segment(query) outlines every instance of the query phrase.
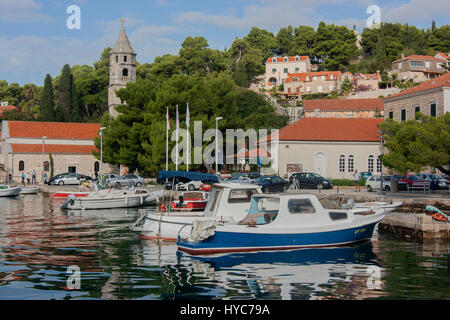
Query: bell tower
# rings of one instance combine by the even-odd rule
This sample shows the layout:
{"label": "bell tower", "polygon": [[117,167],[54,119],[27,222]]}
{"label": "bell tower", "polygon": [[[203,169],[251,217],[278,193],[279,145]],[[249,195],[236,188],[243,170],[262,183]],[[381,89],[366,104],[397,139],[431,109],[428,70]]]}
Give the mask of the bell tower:
{"label": "bell tower", "polygon": [[110,73],[109,77],[108,100],[109,112],[112,117],[116,118],[119,114],[115,107],[123,103],[121,101],[116,95],[116,91],[122,88],[125,88],[127,83],[136,81],[136,53],[133,49],[127,36],[124,26],[125,21],[122,17],[121,21],[122,23],[122,28],[118,39],[114,47],[110,53]]}

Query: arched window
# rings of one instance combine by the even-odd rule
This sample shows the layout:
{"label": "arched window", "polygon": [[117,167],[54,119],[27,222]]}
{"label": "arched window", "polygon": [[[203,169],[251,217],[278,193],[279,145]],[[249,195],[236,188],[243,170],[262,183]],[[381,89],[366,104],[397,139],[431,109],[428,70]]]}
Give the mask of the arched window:
{"label": "arched window", "polygon": [[49,172],[51,170],[49,170],[50,168],[49,161],[45,161],[43,164],[44,166],[44,170],[45,172]]}
{"label": "arched window", "polygon": [[288,58],[286,56],[284,59],[285,62],[288,62]]}
{"label": "arched window", "polygon": [[124,62],[127,62],[127,56],[125,54],[124,58]]}
{"label": "arched window", "polygon": [[128,69],[124,68],[126,69],[123,69],[123,77],[128,77]]}
{"label": "arched window", "polygon": [[299,57],[296,57],[295,60],[298,61],[299,61]]}
{"label": "arched window", "polygon": [[100,164],[98,161],[94,163],[94,172],[99,172],[100,170]]}
{"label": "arched window", "polygon": [[382,163],[380,158],[378,156],[377,161],[377,172],[380,173],[382,172]]}
{"label": "arched window", "polygon": [[339,172],[345,172],[345,155],[341,155],[339,158]]}
{"label": "arched window", "polygon": [[374,172],[374,157],[373,155],[369,155],[368,160],[368,171],[370,172]]}
{"label": "arched window", "polygon": [[19,161],[19,171],[24,171],[25,169],[25,162],[23,161]]}
{"label": "arched window", "polygon": [[120,62],[119,61],[119,58],[116,54],[115,59],[116,57],[116,63]]}
{"label": "arched window", "polygon": [[272,62],[277,62],[277,60],[278,59],[274,58],[273,57]]}
{"label": "arched window", "polygon": [[354,172],[354,157],[353,155],[349,155],[348,158],[348,162],[347,169],[348,167],[348,172]]}

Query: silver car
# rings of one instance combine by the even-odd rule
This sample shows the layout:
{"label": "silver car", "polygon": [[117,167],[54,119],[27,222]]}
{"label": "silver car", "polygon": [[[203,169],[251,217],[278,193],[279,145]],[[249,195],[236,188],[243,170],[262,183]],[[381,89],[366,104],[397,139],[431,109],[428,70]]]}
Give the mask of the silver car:
{"label": "silver car", "polygon": [[62,186],[63,185],[80,185],[81,181],[80,176],[75,173],[69,173],[67,174],[61,174],[54,177],[50,180],[49,184]]}
{"label": "silver car", "polygon": [[143,186],[145,182],[143,178],[133,174],[127,174],[114,179],[109,179],[107,183],[106,182],[106,186],[111,187],[115,187],[130,186],[133,184],[137,187]]}

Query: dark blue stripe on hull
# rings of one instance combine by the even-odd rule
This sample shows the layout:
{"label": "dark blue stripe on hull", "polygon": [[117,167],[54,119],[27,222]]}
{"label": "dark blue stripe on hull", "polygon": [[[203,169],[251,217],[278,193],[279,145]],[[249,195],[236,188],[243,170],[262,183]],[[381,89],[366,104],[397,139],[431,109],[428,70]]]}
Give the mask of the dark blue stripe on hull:
{"label": "dark blue stripe on hull", "polygon": [[322,247],[342,245],[371,239],[376,223],[364,226],[350,229],[336,231],[302,234],[264,234],[244,233],[224,232],[216,231],[215,235],[209,239],[201,242],[177,242],[179,250],[187,252],[191,254],[204,254],[228,252],[241,252],[271,250],[287,250],[308,247]]}

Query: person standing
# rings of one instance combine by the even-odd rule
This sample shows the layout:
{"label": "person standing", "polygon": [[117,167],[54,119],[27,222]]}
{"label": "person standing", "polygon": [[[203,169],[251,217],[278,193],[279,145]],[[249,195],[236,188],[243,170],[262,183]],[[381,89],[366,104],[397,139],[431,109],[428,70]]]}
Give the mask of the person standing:
{"label": "person standing", "polygon": [[22,180],[22,184],[25,185],[25,174],[23,171],[21,176]]}
{"label": "person standing", "polygon": [[32,175],[32,184],[36,184],[36,172],[33,168]]}
{"label": "person standing", "polygon": [[355,170],[354,175],[353,173],[354,187],[355,187],[354,191],[356,192],[360,192],[360,180],[361,176],[359,172],[357,171],[359,170]]}
{"label": "person standing", "polygon": [[8,178],[8,184],[11,184],[12,182],[12,175],[13,174],[9,173]]}
{"label": "person standing", "polygon": [[31,180],[31,176],[29,172],[27,172],[27,184],[30,184]]}

